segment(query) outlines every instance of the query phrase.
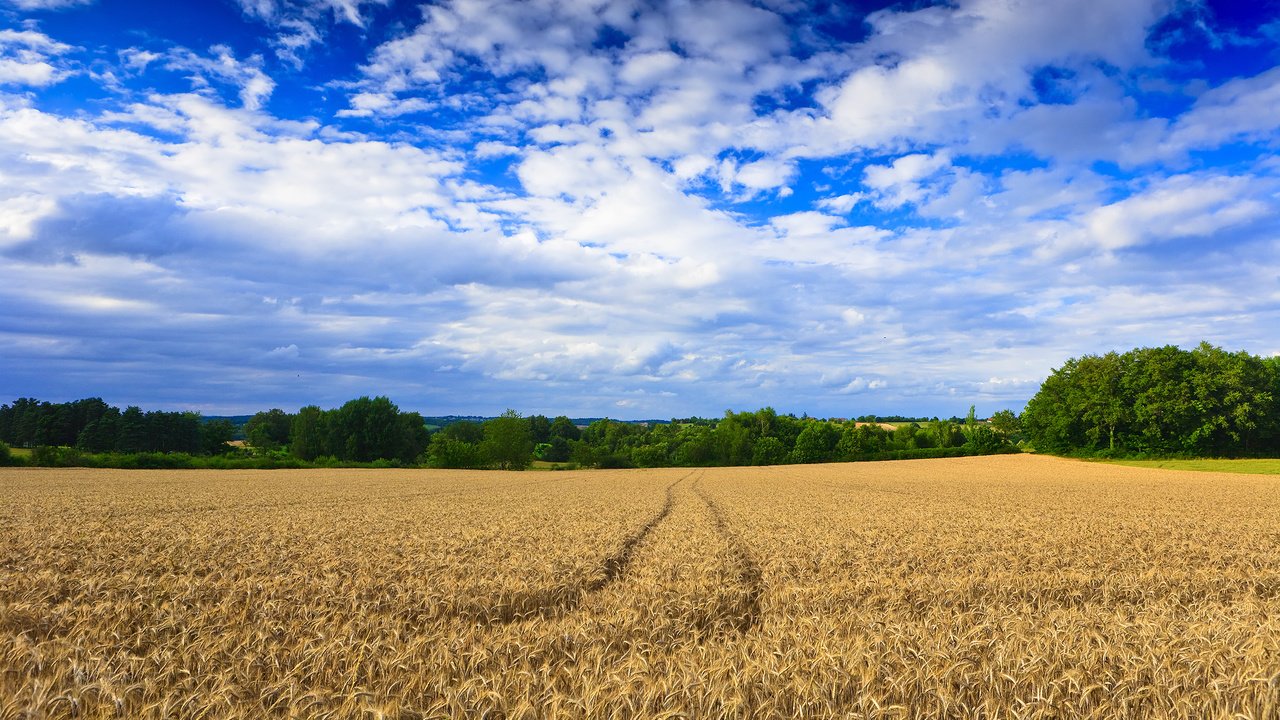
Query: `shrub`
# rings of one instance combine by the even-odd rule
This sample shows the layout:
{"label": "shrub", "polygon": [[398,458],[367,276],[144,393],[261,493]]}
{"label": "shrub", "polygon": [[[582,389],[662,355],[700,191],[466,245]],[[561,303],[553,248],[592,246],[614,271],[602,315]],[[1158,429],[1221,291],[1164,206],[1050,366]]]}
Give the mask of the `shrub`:
{"label": "shrub", "polygon": [[13,455],[10,448],[7,444],[0,442],[0,466],[16,466],[24,464],[21,459]]}

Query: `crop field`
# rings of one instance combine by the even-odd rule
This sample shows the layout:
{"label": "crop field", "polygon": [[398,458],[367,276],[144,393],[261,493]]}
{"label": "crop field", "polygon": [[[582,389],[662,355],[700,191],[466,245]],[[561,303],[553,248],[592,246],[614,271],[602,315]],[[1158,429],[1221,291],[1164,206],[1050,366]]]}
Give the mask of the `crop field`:
{"label": "crop field", "polygon": [[1280,478],[1255,475],[1177,472],[1020,455],[958,459],[775,467],[518,473],[393,470],[213,471],[0,469],[0,718],[370,718],[803,718],[1280,718]]}

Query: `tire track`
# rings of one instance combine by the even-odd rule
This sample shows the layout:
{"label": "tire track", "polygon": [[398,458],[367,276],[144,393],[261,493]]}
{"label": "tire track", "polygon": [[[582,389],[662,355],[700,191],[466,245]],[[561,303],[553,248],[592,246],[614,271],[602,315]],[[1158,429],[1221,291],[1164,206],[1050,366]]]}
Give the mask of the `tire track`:
{"label": "tire track", "polygon": [[615,553],[607,557],[603,564],[603,574],[586,586],[586,592],[597,592],[616,580],[624,573],[633,559],[636,547],[662,522],[669,516],[675,504],[674,490],[676,486],[694,473],[690,472],[668,486],[665,492],[665,501],[660,511],[635,533],[626,538]]}
{"label": "tire track", "polygon": [[488,624],[504,624],[536,618],[556,616],[574,611],[589,594],[601,591],[624,575],[634,558],[637,549],[670,515],[675,506],[675,488],[694,474],[692,470],[666,487],[664,503],[657,513],[636,531],[627,536],[613,553],[605,557],[600,567],[600,571],[592,580],[576,587],[560,586],[519,593],[504,599],[496,605],[481,606],[477,603],[449,614],[470,618]]}
{"label": "tire track", "polygon": [[741,634],[748,632],[759,622],[761,601],[764,591],[763,574],[760,566],[748,549],[746,544],[737,533],[733,531],[722,508],[703,491],[699,484],[703,478],[699,477],[692,485],[692,489],[707,507],[711,515],[717,531],[725,540],[738,568],[739,580],[745,588],[746,594],[741,613],[731,618],[730,623],[735,630]]}

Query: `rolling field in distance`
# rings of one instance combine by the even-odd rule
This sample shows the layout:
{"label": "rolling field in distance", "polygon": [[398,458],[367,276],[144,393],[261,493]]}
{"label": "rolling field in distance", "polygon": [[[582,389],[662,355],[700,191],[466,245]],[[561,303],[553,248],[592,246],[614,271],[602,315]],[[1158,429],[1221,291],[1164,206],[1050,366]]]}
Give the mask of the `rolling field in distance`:
{"label": "rolling field in distance", "polygon": [[1193,459],[1133,460],[1106,460],[1105,462],[1128,466],[1175,470],[1190,470],[1197,471],[1280,475],[1280,459],[1265,458],[1232,459],[1210,458]]}
{"label": "rolling field in distance", "polygon": [[0,718],[486,717],[1193,718],[1280,718],[1280,478],[1253,475],[1177,472],[1024,455],[957,459],[774,467],[519,473],[408,470],[148,471],[18,468],[0,470]]}

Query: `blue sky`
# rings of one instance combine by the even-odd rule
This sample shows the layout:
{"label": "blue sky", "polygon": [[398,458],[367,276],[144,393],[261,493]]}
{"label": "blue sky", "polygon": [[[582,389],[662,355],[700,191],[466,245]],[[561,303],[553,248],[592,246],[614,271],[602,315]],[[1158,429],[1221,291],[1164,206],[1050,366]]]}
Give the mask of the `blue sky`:
{"label": "blue sky", "polygon": [[68,400],[96,394],[113,403],[231,414],[380,394],[428,414],[518,411],[636,418],[705,415],[764,406],[821,416],[903,413],[941,416],[1021,407],[1051,369],[1073,355],[1200,340],[1268,356],[1280,350],[1280,3],[1121,0],[810,3],[795,1],[455,0],[423,4],[370,0],[0,0],[0,396]]}

